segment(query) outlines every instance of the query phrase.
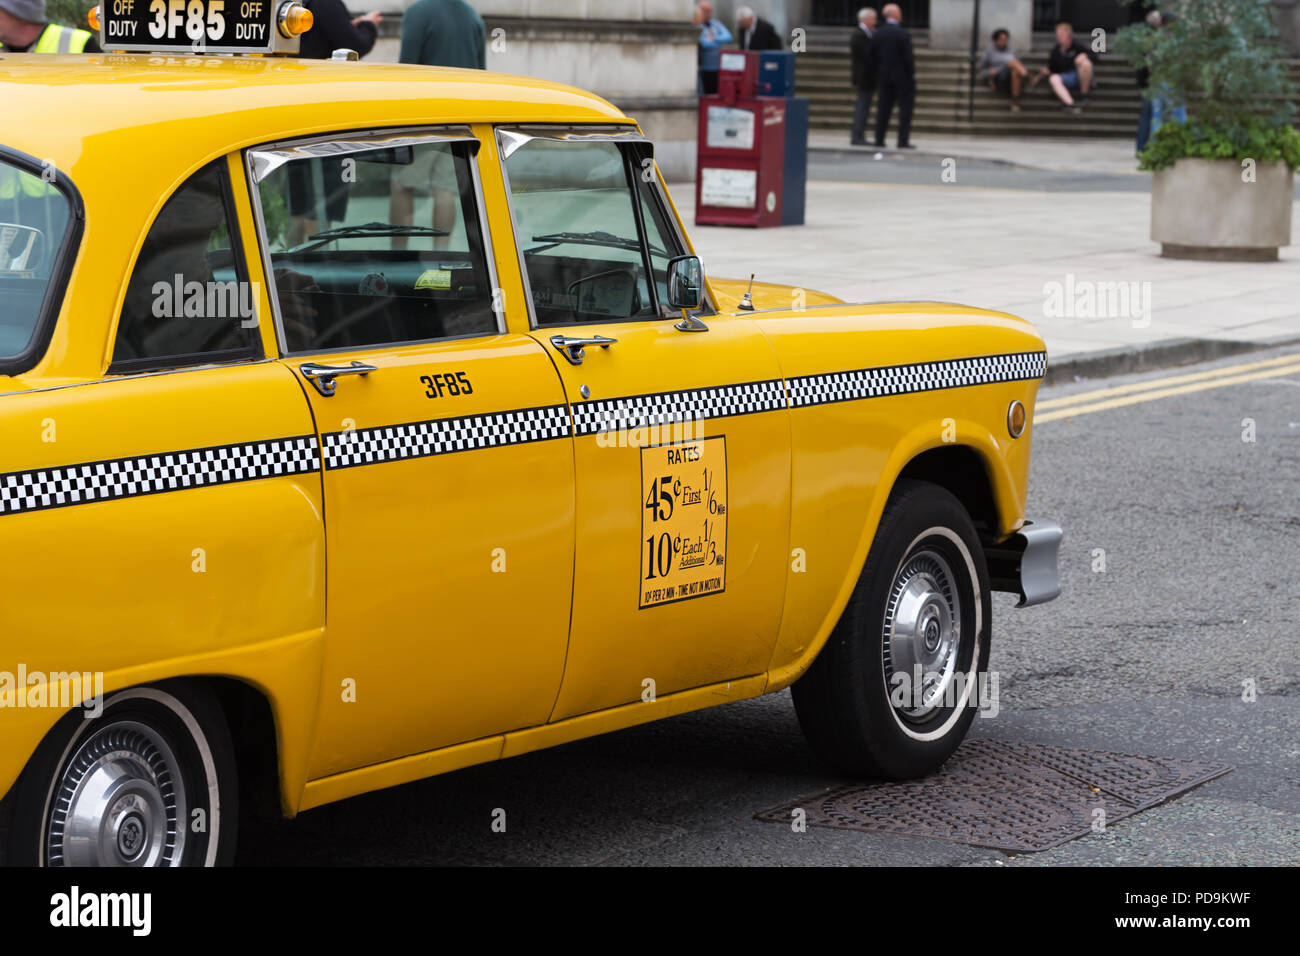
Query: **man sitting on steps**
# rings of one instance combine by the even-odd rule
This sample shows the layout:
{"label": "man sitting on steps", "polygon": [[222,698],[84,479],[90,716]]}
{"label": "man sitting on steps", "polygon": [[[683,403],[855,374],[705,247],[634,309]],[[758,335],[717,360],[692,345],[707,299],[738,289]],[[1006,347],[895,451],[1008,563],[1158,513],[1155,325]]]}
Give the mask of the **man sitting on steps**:
{"label": "man sitting on steps", "polygon": [[[1074,39],[1072,24],[1063,22],[1056,25],[1055,30],[1057,42],[1049,54],[1048,65],[1039,71],[1038,78],[1047,75],[1052,89],[1065,106],[1067,112],[1078,114],[1086,101],[1089,90],[1093,83],[1093,63],[1091,53]],[[1078,104],[1071,93],[1079,93]]]}
{"label": "man sitting on steps", "polygon": [[985,50],[978,68],[980,74],[986,78],[991,88],[1002,94],[1009,94],[1011,98],[1011,111],[1020,112],[1019,99],[1023,83],[1028,74],[1016,51],[1009,46],[1009,31],[1000,27],[992,33],[992,45]]}

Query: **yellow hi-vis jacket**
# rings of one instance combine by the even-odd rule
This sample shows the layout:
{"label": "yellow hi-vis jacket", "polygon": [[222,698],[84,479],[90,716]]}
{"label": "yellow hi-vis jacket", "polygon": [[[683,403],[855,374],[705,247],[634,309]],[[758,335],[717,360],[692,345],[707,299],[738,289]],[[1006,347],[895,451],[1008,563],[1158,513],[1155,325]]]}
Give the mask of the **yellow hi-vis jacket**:
{"label": "yellow hi-vis jacket", "polygon": [[[61,53],[83,53],[87,42],[93,37],[89,31],[52,24],[47,24],[41,35],[28,51],[32,53],[48,54]],[[4,46],[0,43],[0,50],[4,50]]]}

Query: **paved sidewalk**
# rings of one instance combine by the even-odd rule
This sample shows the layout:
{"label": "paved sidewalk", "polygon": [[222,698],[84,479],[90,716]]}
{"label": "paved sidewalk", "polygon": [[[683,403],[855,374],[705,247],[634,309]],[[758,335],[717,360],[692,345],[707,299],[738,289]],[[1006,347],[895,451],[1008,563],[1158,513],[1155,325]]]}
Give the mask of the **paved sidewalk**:
{"label": "paved sidewalk", "polygon": [[870,147],[855,147],[848,144],[848,132],[812,131],[809,137],[809,147],[814,156],[824,152],[874,155],[880,151],[882,162],[905,157],[910,161],[930,159],[956,158],[959,169],[962,159],[1058,172],[1149,174],[1138,172],[1134,139],[1043,137],[1038,138],[953,135],[912,137],[916,150],[901,151],[893,148],[893,138],[888,140],[890,146],[883,151]]}
{"label": "paved sidewalk", "polygon": [[[693,226],[693,191],[679,186],[672,191],[710,274],[747,277],[826,291],[850,301],[940,300],[1012,312],[1033,321],[1045,338],[1052,362],[1090,360],[1111,350],[1134,352],[1176,339],[1274,343],[1300,340],[1300,247],[1285,247],[1275,263],[1215,263],[1164,259],[1149,237],[1150,195],[1144,192],[1057,192],[936,185],[908,186],[844,182],[809,182],[806,226],[765,229]],[[1117,297],[1102,283],[1127,283],[1128,307]],[[1163,361],[1171,365],[1201,357],[1192,353]],[[1094,298],[1093,315],[1086,314],[1089,294]]]}

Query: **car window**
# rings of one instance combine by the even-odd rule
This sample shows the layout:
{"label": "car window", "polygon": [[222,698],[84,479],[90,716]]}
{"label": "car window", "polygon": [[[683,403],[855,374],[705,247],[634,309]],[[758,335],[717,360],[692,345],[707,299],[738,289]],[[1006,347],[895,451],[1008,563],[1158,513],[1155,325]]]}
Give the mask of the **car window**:
{"label": "car window", "polygon": [[478,211],[470,142],[406,140],[405,144],[327,154],[328,144],[320,144],[321,155],[300,155],[275,167],[257,186],[285,347],[290,352],[362,347],[451,337],[496,334],[499,328]]}
{"label": "car window", "polygon": [[[654,294],[646,280],[647,266],[637,221],[639,198],[632,192],[629,156],[617,142],[532,138],[512,150],[505,162],[520,254],[526,271],[536,324],[540,327],[657,316]],[[650,255],[664,264],[671,253],[651,229]]]}
{"label": "car window", "polygon": [[[667,301],[667,265],[671,258],[685,253],[677,233],[661,200],[656,187],[657,176],[648,151],[634,150],[638,194],[656,288],[660,306],[663,310]],[[670,309],[664,314],[673,314]]]}
{"label": "car window", "polygon": [[51,278],[71,215],[70,201],[58,187],[37,173],[0,159],[0,303],[0,362],[21,356],[32,343],[47,295],[51,294]]}
{"label": "car window", "polygon": [[238,246],[225,160],[221,158],[197,171],[169,197],[151,226],[128,281],[114,346],[112,372],[256,358],[262,355],[257,333],[257,294],[247,279],[242,256],[234,251]]}

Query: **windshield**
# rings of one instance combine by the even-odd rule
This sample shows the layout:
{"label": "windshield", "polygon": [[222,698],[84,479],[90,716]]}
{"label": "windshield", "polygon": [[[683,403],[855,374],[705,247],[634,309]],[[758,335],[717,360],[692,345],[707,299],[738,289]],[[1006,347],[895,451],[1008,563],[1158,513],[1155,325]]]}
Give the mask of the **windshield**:
{"label": "windshield", "polygon": [[20,356],[32,343],[45,299],[50,290],[51,275],[70,219],[70,202],[56,185],[38,175],[0,158],[0,361]]}

